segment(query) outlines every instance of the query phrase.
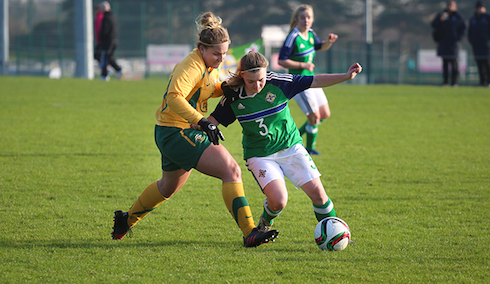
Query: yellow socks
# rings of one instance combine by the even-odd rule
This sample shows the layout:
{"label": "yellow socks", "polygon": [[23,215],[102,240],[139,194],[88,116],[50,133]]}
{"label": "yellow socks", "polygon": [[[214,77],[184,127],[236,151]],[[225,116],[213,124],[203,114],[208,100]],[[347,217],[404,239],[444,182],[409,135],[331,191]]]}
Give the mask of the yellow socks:
{"label": "yellow socks", "polygon": [[168,199],[168,198],[163,197],[159,191],[157,185],[156,181],[147,186],[147,187],[141,194],[133,205],[128,212],[128,224],[129,228],[133,227],[137,222],[143,218],[148,214],[155,208],[164,201]]}
{"label": "yellow socks", "polygon": [[[234,182],[232,183],[226,183],[222,185],[222,193],[225,204],[230,213],[242,231],[245,237],[249,235],[254,227],[254,221],[249,204],[244,194],[243,183],[239,182]],[[140,220],[148,214],[155,208],[163,202],[168,199],[162,196],[157,187],[157,182],[153,182],[144,190],[128,212],[128,226],[131,228]]]}
{"label": "yellow socks", "polygon": [[251,232],[254,227],[254,221],[249,204],[244,194],[243,183],[239,182],[233,182],[231,183],[224,183],[222,186],[222,192],[223,198],[227,208],[238,225],[243,233],[244,237],[247,237]]}

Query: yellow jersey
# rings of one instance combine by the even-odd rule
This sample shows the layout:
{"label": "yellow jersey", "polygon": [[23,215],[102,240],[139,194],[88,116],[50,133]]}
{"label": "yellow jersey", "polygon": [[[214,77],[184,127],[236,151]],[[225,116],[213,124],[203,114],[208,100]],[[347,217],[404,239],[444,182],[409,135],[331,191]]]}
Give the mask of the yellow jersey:
{"label": "yellow jersey", "polygon": [[162,126],[185,128],[189,128],[191,123],[196,125],[207,111],[207,100],[212,97],[218,97],[222,96],[221,82],[218,81],[220,72],[216,69],[206,67],[205,63],[199,50],[196,48],[182,61],[176,65],[172,73],[169,78],[169,82],[163,98],[162,104],[155,114],[157,120],[156,124]]}

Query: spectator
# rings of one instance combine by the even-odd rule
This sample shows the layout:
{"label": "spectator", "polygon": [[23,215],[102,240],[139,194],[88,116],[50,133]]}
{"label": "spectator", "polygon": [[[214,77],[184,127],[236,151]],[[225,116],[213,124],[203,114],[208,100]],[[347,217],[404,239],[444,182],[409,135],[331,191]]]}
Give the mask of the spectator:
{"label": "spectator", "polygon": [[480,82],[479,82],[480,86],[490,87],[490,15],[486,13],[486,9],[481,1],[477,1],[476,8],[474,16],[470,19],[469,24],[468,38],[473,50],[474,57],[477,64]]}
{"label": "spectator", "polygon": [[443,61],[443,87],[449,84],[449,67],[451,67],[451,86],[458,86],[458,60],[457,62],[459,48],[458,43],[463,37],[466,27],[465,21],[459,12],[457,12],[457,6],[456,2],[451,0],[447,2],[446,9],[437,14],[432,23],[432,27],[436,30],[441,30],[441,38],[438,42],[437,51],[437,55],[441,57]]}
{"label": "spectator", "polygon": [[95,14],[96,12],[94,23],[94,34],[96,46],[95,47],[94,54],[94,58],[100,63],[101,48],[101,44],[99,36],[101,26],[104,15],[104,14],[100,9],[99,7],[96,7]]}
{"label": "spectator", "polygon": [[118,79],[121,79],[123,74],[122,69],[116,62],[114,57],[114,53],[117,47],[117,31],[116,22],[109,3],[110,2],[104,1],[99,6],[100,11],[104,14],[99,33],[99,38],[101,45],[100,65],[101,71],[101,75],[100,79],[104,81],[109,81],[108,72],[108,65],[112,66],[115,69]]}

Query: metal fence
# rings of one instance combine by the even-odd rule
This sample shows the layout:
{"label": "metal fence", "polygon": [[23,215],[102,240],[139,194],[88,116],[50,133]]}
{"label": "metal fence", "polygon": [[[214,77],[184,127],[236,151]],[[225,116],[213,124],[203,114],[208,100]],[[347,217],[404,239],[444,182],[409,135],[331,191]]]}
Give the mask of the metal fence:
{"label": "metal fence", "polygon": [[[50,76],[56,71],[62,77],[74,77],[75,65],[73,9],[64,4],[57,2],[11,1],[9,8],[10,17],[15,16],[11,21],[11,32],[7,75],[27,75]],[[163,1],[152,6],[142,2],[135,2],[123,5],[113,4],[112,9],[118,22],[118,46],[116,57],[125,70],[126,79],[138,79],[161,75],[149,71],[146,59],[146,52],[148,44],[187,44],[194,47],[196,34],[193,23],[199,12],[199,1],[191,2]],[[316,53],[316,73],[336,73],[345,72],[350,64],[358,62],[366,68],[369,63],[369,76],[364,72],[357,81],[358,83],[407,84],[438,84],[442,81],[440,72],[426,73],[419,72],[417,60],[419,46],[413,46],[401,48],[397,42],[374,42],[368,49],[364,42],[345,42],[339,39],[329,51]],[[462,48],[467,50],[467,69],[460,74],[460,85],[477,85],[478,81],[476,68],[469,46],[463,43]],[[271,52],[279,52],[274,48]],[[97,73],[98,68],[94,66]]]}

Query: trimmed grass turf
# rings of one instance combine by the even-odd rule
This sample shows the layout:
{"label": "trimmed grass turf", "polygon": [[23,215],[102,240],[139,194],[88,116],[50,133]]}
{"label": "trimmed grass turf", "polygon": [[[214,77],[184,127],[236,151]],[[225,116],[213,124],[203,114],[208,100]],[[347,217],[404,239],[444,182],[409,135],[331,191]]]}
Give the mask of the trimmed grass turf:
{"label": "trimmed grass turf", "polygon": [[[248,250],[242,246],[241,234],[222,202],[220,181],[194,172],[185,187],[171,199],[160,206],[134,228],[134,237],[111,241],[112,211],[119,209],[127,210],[145,187],[161,176],[159,152],[153,141],[154,113],[160,103],[166,82],[154,80],[135,82],[105,82],[70,79],[55,80],[25,77],[0,77],[0,192],[2,224],[0,231],[0,269],[3,283],[32,282],[44,283],[59,282],[196,283],[289,283],[324,282],[347,283],[371,282],[406,283],[481,283],[490,281],[488,221],[490,189],[490,94],[488,89],[467,87],[447,88],[420,86],[357,86],[343,84],[326,89],[333,116],[321,125],[317,148],[323,155],[314,158],[323,175],[322,180],[339,216],[349,223],[356,244],[339,253],[319,251],[314,242],[312,233],[316,224],[309,199],[288,182],[290,202],[274,225],[281,235],[275,243]],[[263,196],[242,162],[239,125],[221,129],[227,139],[224,144],[240,163],[247,196],[257,223],[262,209]],[[298,125],[306,120],[293,101],[290,107]],[[211,111],[217,100],[209,102]]]}

